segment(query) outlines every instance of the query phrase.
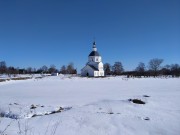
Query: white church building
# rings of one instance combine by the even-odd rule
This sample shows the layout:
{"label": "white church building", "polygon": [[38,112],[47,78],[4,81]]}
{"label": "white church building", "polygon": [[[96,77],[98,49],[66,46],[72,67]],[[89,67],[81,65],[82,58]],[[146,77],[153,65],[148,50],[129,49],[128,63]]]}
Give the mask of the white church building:
{"label": "white church building", "polygon": [[93,77],[104,76],[104,71],[103,67],[102,58],[98,52],[96,47],[96,43],[94,41],[92,51],[89,55],[88,57],[88,61],[86,65],[81,71],[81,76],[86,76]]}

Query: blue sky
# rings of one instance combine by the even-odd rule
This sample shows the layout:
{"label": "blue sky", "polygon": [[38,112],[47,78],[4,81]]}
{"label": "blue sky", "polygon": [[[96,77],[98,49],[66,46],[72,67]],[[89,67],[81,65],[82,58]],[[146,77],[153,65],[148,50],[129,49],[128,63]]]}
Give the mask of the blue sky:
{"label": "blue sky", "polygon": [[164,59],[164,64],[180,63],[180,0],[0,0],[0,61],[5,60],[8,66],[12,65],[12,66],[25,68],[30,66],[33,67],[38,68],[44,65],[50,66],[52,63],[59,69],[63,64],[67,64],[73,62],[79,71],[84,66],[87,61],[87,58],[92,48],[92,43],[95,36],[98,50],[102,56],[104,64],[107,62],[112,64],[116,61],[120,61],[123,63],[125,70],[131,70],[135,68],[139,62],[144,62],[146,65],[151,58],[160,58]]}

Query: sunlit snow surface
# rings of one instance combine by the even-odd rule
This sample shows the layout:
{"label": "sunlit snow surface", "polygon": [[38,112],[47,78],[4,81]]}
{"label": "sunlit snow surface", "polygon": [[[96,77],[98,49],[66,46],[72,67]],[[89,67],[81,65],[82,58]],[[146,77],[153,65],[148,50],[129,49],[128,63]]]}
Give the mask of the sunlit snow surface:
{"label": "sunlit snow surface", "polygon": [[[24,134],[31,135],[54,135],[52,134],[61,135],[180,135],[180,78],[134,78],[116,77],[94,78],[67,77],[62,75],[57,77],[45,77],[41,79],[35,79],[21,80],[17,81],[13,80],[4,82],[0,82],[0,133],[3,132],[8,135]],[[130,99],[138,99],[145,102],[145,104],[136,104],[128,100]],[[52,111],[56,112],[59,108],[63,108],[63,110],[51,114]]]}

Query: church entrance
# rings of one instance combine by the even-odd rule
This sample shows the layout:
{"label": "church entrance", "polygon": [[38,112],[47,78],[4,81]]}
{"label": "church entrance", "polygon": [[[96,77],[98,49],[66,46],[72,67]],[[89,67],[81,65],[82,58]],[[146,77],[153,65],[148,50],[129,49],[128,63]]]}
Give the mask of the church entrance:
{"label": "church entrance", "polygon": [[89,77],[89,73],[87,73],[86,76]]}

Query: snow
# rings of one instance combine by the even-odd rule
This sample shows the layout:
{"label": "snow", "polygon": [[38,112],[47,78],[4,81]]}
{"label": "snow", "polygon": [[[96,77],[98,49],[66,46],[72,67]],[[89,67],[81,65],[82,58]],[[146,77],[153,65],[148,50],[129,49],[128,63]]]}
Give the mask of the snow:
{"label": "snow", "polygon": [[[138,135],[160,135],[158,134],[167,135],[179,135],[180,131],[180,103],[179,99],[180,95],[180,78],[133,78],[117,77],[95,78],[86,78],[74,77],[59,75],[61,76],[51,76],[40,79],[34,78],[26,80],[13,80],[2,82],[0,82],[0,132],[3,132],[9,135],[24,134],[45,135],[61,134],[62,135]],[[128,100],[130,99],[139,99],[145,102],[147,104],[136,104]],[[64,110],[58,111],[61,106]],[[30,108],[35,105],[35,110]],[[6,130],[6,128],[9,123],[10,125]],[[36,117],[32,115],[41,115]],[[57,112],[52,114],[51,112]]]}

